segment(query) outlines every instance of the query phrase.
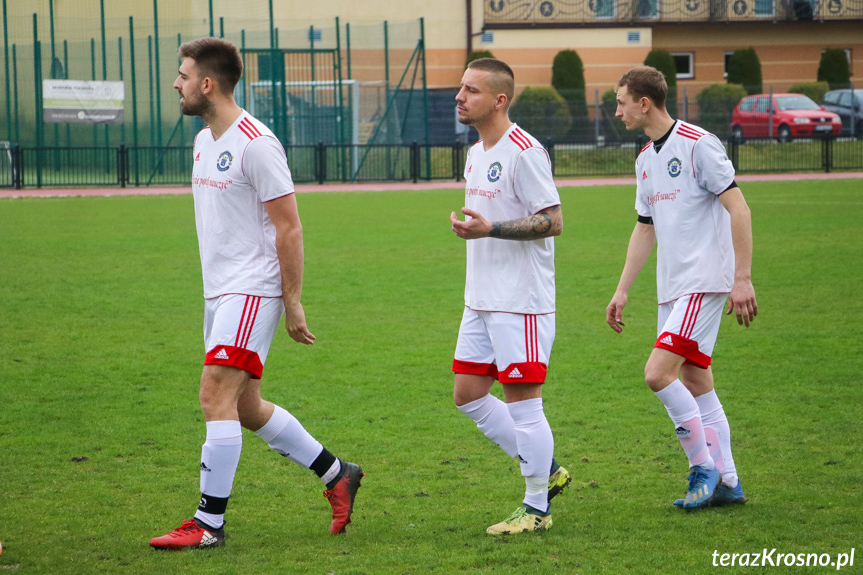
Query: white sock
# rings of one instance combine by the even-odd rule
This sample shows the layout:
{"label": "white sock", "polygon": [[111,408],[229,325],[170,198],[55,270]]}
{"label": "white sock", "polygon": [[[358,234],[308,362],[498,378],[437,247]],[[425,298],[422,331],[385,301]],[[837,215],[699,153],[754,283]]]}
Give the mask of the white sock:
{"label": "white sock", "polygon": [[242,447],[242,433],[239,421],[212,421],[206,423],[207,436],[202,448],[200,475],[201,502],[195,517],[215,528],[220,528],[224,522],[224,514],[231,491],[239,461]]}
{"label": "white sock", "polygon": [[542,511],[547,511],[548,507],[547,497],[549,472],[554,450],[554,441],[552,432],[544,413],[542,399],[536,398],[506,404],[514,422],[521,471],[526,483],[525,504]]}
{"label": "white sock", "polygon": [[731,450],[730,429],[725,412],[714,390],[708,393],[695,398],[699,408],[710,453],[717,467],[722,475],[722,482],[727,486],[733,488],[737,486],[738,480],[735,466]]}
{"label": "white sock", "polygon": [[280,406],[276,405],[272,416],[268,422],[255,433],[275,451],[307,469],[309,469],[317,457],[323,450],[323,446],[312,436],[305,429],[296,418]]}
{"label": "white sock", "polygon": [[337,477],[341,470],[341,463],[340,459],[336,458],[335,460],[323,476],[320,477],[321,481],[326,485]]}
{"label": "white sock", "polygon": [[707,469],[713,469],[715,465],[707,447],[705,435],[698,405],[692,395],[678,378],[668,386],[655,394],[664,405],[675,426],[677,435],[689,461],[690,467],[698,465]]}
{"label": "white sock", "polygon": [[472,419],[480,430],[503,450],[509,457],[514,458],[518,456],[518,450],[515,431],[515,424],[505,403],[491,394],[487,395],[457,408]]}

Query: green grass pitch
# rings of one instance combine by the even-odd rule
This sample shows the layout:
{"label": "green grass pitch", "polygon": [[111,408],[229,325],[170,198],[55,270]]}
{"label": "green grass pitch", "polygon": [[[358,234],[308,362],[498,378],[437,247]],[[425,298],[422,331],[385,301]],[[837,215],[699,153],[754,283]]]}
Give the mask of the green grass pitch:
{"label": "green grass pitch", "polygon": [[[316,346],[301,347],[280,331],[271,350],[263,385],[266,397],[286,407],[335,454],[362,464],[367,472],[346,537],[329,535],[330,510],[317,477],[271,452],[248,431],[227,517],[228,546],[208,552],[163,553],[151,550],[146,543],[193,514],[199,493],[198,460],[205,431],[196,396],[203,354],[201,282],[191,196],[0,200],[0,542],[0,572],[29,574],[510,573],[709,573],[715,553],[848,553],[861,543],[860,431],[863,361],[863,201],[859,180],[746,184],[742,187],[753,213],[755,248],[753,278],[761,314],[749,330],[724,317],[714,361],[717,388],[731,421],[735,459],[750,502],[745,506],[685,513],[670,504],[686,490],[686,462],[664,409],[643,383],[642,370],[655,334],[654,259],[649,262],[630,295],[622,336],[605,326],[604,310],[618,279],[635,216],[632,187],[562,188],[564,232],[556,241],[558,301],[557,335],[544,396],[559,459],[574,475],[573,485],[553,505],[554,527],[547,534],[493,539],[483,531],[520,504],[524,486],[517,465],[480,434],[452,403],[451,361],[463,303],[464,245],[450,230],[448,214],[464,205],[461,191],[305,194],[298,197],[305,234],[306,269],[303,300]],[[795,567],[794,572],[821,573],[836,567]],[[728,572],[775,571],[734,567]]]}

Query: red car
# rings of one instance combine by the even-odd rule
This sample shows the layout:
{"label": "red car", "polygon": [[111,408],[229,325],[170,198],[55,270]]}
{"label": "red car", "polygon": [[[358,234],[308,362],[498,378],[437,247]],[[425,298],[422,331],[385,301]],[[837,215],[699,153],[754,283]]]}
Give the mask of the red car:
{"label": "red car", "polygon": [[[735,108],[732,114],[731,128],[733,136],[742,141],[747,138],[776,138],[781,142],[787,142],[796,137],[812,137],[839,136],[842,126],[841,119],[837,114],[827,111],[805,95],[789,93],[772,94],[773,103],[771,107],[769,94],[754,95],[743,98]],[[769,133],[771,110],[772,112],[772,133]]]}

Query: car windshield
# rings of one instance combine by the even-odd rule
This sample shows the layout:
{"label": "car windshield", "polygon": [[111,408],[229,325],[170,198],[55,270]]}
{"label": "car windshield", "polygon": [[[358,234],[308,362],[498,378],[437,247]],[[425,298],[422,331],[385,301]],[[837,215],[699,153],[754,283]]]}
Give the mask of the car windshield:
{"label": "car windshield", "polygon": [[806,96],[784,96],[775,98],[777,106],[780,111],[791,110],[820,110],[820,107],[816,103]]}

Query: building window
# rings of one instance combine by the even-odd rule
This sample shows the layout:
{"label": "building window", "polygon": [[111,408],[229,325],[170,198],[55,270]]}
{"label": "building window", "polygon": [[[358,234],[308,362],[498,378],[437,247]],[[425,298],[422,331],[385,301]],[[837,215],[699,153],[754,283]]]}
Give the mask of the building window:
{"label": "building window", "polygon": [[627,34],[627,44],[640,44],[640,31],[629,31]]}
{"label": "building window", "polygon": [[724,67],[723,78],[727,78],[728,74],[728,70],[729,62],[731,58],[734,53],[733,51],[729,52],[727,50],[724,54]]}
{"label": "building window", "polygon": [[658,17],[658,8],[659,0],[637,0],[637,14],[639,19],[654,19]]}
{"label": "building window", "polygon": [[308,38],[309,42],[317,42],[321,41],[322,37],[322,33],[321,29],[310,28],[308,32]]}
{"label": "building window", "polygon": [[798,20],[808,21],[813,19],[813,16],[816,10],[815,5],[815,0],[789,0],[788,4],[790,13]]}
{"label": "building window", "polygon": [[674,61],[676,70],[676,79],[690,79],[694,78],[694,58],[693,53],[670,53]]}
{"label": "building window", "polygon": [[755,0],[755,16],[761,18],[761,17],[766,18],[770,17],[772,18],[775,14],[775,4],[774,0]]}
{"label": "building window", "polygon": [[482,32],[481,35],[480,40],[481,44],[493,44],[494,40],[494,36],[493,32]]}
{"label": "building window", "polygon": [[616,0],[589,0],[589,7],[594,11],[596,19],[611,19],[615,18]]}

